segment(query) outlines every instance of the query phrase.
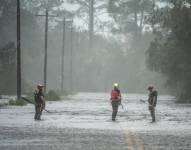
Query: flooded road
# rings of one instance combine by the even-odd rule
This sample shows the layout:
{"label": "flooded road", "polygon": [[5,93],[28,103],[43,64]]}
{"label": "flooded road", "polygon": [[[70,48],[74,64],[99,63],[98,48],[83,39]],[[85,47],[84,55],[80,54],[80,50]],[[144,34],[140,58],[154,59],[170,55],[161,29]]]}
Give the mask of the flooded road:
{"label": "flooded road", "polygon": [[44,112],[42,116],[42,121],[34,121],[34,106],[29,104],[23,107],[12,107],[14,106],[0,108],[0,149],[12,150],[13,149],[36,149],[50,149],[54,150],[56,149],[73,150],[77,149],[90,150],[106,150],[108,149],[113,150],[117,149],[124,150],[130,149],[135,150],[149,149],[153,150],[157,149],[174,150],[191,150],[191,105],[175,104],[173,97],[165,95],[160,96],[158,102],[156,113],[156,123],[150,123],[151,118],[147,108],[147,95],[135,94],[123,94],[123,109],[120,105],[116,123],[111,121],[111,106],[109,100],[109,94],[101,93],[79,93],[79,94],[65,98],[61,101],[53,102],[48,102],[46,107],[51,113]]}

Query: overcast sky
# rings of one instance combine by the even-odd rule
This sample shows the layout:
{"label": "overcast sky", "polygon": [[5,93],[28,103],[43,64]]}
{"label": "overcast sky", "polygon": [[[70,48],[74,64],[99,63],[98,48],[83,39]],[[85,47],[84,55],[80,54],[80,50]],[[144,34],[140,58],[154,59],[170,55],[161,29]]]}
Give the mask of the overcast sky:
{"label": "overcast sky", "polygon": [[[102,23],[106,22],[109,23],[114,23],[113,19],[108,15],[107,9],[104,9],[98,13],[95,13],[94,22],[95,25],[95,21],[97,26],[95,26],[95,32],[99,33],[101,32],[104,34],[108,34],[109,30],[105,27],[104,26],[101,28]],[[83,16],[83,18],[77,17],[74,18],[74,22],[75,26],[76,26],[82,29],[88,29],[88,20],[87,16]],[[64,3],[61,7],[66,10],[71,12],[72,11],[76,11],[79,7],[79,5],[72,4],[66,3]],[[99,25],[99,29],[98,27]],[[102,32],[106,32],[104,33]]]}

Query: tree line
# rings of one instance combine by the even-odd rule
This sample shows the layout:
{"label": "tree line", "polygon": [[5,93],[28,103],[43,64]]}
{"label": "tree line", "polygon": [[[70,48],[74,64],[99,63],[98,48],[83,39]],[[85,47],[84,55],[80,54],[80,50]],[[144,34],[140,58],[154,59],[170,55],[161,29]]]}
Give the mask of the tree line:
{"label": "tree line", "polygon": [[191,45],[190,41],[191,37],[191,7],[190,9],[191,4],[191,0],[177,0],[165,1],[162,2],[165,4],[163,8],[156,7],[152,15],[150,16],[149,21],[153,27],[153,33],[155,36],[154,40],[151,43],[149,48],[147,52],[147,63],[149,68],[154,71],[160,72],[166,76],[167,78],[166,86],[170,87],[173,94],[176,95],[179,102],[191,102],[191,94],[190,90],[191,84],[191,70],[190,66],[191,62],[190,55],[191,57]]}
{"label": "tree line", "polygon": [[[94,28],[90,27],[93,33],[93,44],[91,50],[88,43],[90,34],[87,29],[80,29],[74,26],[73,37],[73,48],[74,52],[73,59],[74,69],[73,67],[74,83],[74,87],[76,91],[109,91],[113,82],[119,82],[122,91],[127,92],[146,92],[146,88],[149,83],[153,83],[157,85],[161,92],[165,92],[163,86],[165,79],[163,72],[157,73],[149,71],[145,64],[146,59],[145,54],[150,54],[147,50],[156,35],[150,29],[155,27],[150,21],[155,10],[153,1],[149,0],[132,0],[124,2],[124,1],[111,0],[109,1],[94,1],[93,6],[94,24]],[[60,8],[66,1],[58,0],[54,1],[40,0],[34,0],[30,1],[26,0],[22,0],[21,3],[22,8],[21,13],[22,67],[22,73],[24,82],[23,91],[27,89],[31,92],[31,87],[37,82],[41,82],[43,77],[43,68],[44,19],[36,17],[36,14],[43,14],[47,6],[51,14],[56,14],[60,17],[56,19],[50,19],[50,26],[48,42],[48,84],[49,88],[59,89],[60,87],[61,62],[62,38],[62,32],[63,28],[62,21],[64,15],[66,18],[77,17],[81,17],[87,24],[90,24],[89,16],[88,1],[86,0],[81,0],[67,1],[72,4],[78,4],[80,7],[75,11],[70,11]],[[16,3],[12,0],[1,0],[0,31],[0,46],[4,47],[7,43],[11,41],[15,42],[16,33],[15,29],[16,19]],[[70,48],[71,37],[69,25],[66,29],[65,54],[65,71],[64,75],[65,79],[64,84],[64,89],[69,90],[71,73],[70,75]],[[110,23],[106,22],[96,21],[97,17],[96,16],[101,10],[105,10],[113,20]],[[108,36],[104,36],[96,32],[97,29],[101,29],[103,26],[110,29]]]}

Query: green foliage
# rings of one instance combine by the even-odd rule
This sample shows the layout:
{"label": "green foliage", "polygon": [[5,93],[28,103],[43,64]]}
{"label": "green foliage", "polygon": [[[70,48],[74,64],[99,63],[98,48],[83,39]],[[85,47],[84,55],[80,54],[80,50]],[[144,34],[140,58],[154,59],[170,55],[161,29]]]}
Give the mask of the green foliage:
{"label": "green foliage", "polygon": [[63,5],[63,1],[61,0],[52,0],[54,1],[46,0],[34,0],[30,1],[26,0],[22,0],[21,4],[23,8],[27,9],[31,11],[35,11],[36,13],[42,11],[47,8],[52,11],[55,10],[55,7],[59,7],[62,3]]}
{"label": "green foliage", "polygon": [[16,99],[16,100],[11,99],[10,101],[9,99],[9,105],[22,106],[23,106],[27,104],[24,100],[20,99]]}
{"label": "green foliage", "polygon": [[131,0],[125,1],[113,0],[109,0],[108,7],[108,11],[109,11],[111,16],[113,17],[117,24],[118,24],[119,28],[114,28],[113,31],[117,31],[123,33],[123,34],[129,32],[127,33],[136,34],[134,35],[138,34],[138,31],[142,31],[143,25],[145,21],[145,19],[152,10],[152,0]]}
{"label": "green foliage", "polygon": [[[152,70],[163,73],[167,77],[167,81],[166,85],[173,89],[175,95],[176,95],[179,102],[191,102],[191,91],[190,93],[191,85],[191,66],[190,68],[191,60],[190,58],[191,54],[191,27],[190,29],[191,23],[191,11],[189,7],[184,3],[180,1],[173,0],[169,2],[173,7],[168,7],[159,9],[155,13],[150,20],[152,20],[153,28],[157,23],[157,28],[154,28],[154,32],[156,37],[154,41],[150,45],[150,47],[147,52],[147,61],[148,67]],[[187,4],[191,4],[191,2],[187,2]]]}
{"label": "green foliage", "polygon": [[149,0],[131,0],[125,1],[113,0],[109,0],[108,12],[110,12],[110,16],[114,19],[117,26],[114,26],[114,28],[115,34],[123,35],[126,39],[124,45],[125,56],[122,52],[119,57],[120,52],[116,50],[120,48],[115,47],[115,53],[112,53],[116,56],[116,60],[113,61],[117,63],[119,62],[122,64],[117,64],[118,66],[122,66],[123,70],[116,69],[118,73],[112,71],[110,75],[118,77],[119,82],[121,82],[122,87],[128,85],[128,92],[145,92],[145,86],[150,83],[156,84],[161,87],[163,87],[163,82],[161,82],[161,76],[159,79],[159,75],[151,72],[145,67],[145,53],[148,48],[150,43],[153,39],[153,34],[149,30],[145,33],[146,24],[148,27],[147,19],[151,14],[153,10],[153,2],[155,1]]}
{"label": "green foliage", "polygon": [[[34,94],[32,93],[30,94],[28,94],[25,98],[29,100],[33,103],[35,103],[34,98]],[[27,103],[28,103],[28,102],[27,101]]]}
{"label": "green foliage", "polygon": [[179,96],[177,101],[175,102],[180,103],[191,103],[191,98],[188,98],[184,96]]}
{"label": "green foliage", "polygon": [[64,91],[58,90],[57,89],[56,93],[61,96],[66,96],[70,94],[67,90],[62,90]]}
{"label": "green foliage", "polygon": [[7,103],[0,103],[0,108],[8,105]]}
{"label": "green foliage", "polygon": [[53,90],[49,90],[46,96],[46,100],[52,101],[56,101],[61,99],[61,96],[59,92]]}

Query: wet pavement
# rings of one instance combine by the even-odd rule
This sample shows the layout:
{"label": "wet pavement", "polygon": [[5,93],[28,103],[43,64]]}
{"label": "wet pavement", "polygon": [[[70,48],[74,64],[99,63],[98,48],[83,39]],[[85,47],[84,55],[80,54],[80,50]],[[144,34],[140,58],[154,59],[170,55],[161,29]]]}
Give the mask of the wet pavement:
{"label": "wet pavement", "polygon": [[46,109],[52,113],[43,112],[42,121],[34,121],[34,106],[29,104],[23,107],[18,107],[12,106],[0,108],[0,150],[26,149],[39,150],[37,149],[53,150],[57,149],[72,150],[87,150],[108,150],[106,149],[114,150],[121,149],[140,150],[145,149],[156,150],[160,149],[169,150],[191,150],[191,105],[178,104],[174,103],[174,97],[166,95],[163,95],[159,97],[156,113],[157,123],[150,123],[151,119],[147,107],[147,95],[139,94],[123,94],[123,109],[120,105],[116,123],[111,121],[111,106],[109,100],[109,94],[101,93],[80,93],[74,96],[70,96],[61,101],[53,102],[48,102]]}

